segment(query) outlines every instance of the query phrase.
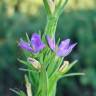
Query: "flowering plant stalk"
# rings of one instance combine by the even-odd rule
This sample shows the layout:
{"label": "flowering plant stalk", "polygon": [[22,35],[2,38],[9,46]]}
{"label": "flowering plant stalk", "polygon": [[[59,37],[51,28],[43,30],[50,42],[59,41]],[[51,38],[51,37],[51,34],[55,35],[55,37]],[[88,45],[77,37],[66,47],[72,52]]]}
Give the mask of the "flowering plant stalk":
{"label": "flowering plant stalk", "polygon": [[68,73],[69,70],[76,64],[77,60],[69,64],[69,62],[64,60],[64,57],[68,56],[76,45],[77,43],[72,44],[70,43],[70,39],[62,40],[60,44],[59,39],[57,43],[55,41],[55,33],[59,16],[61,15],[67,2],[67,0],[43,0],[47,15],[47,24],[45,28],[44,34],[42,36],[36,33],[33,33],[31,38],[30,40],[28,36],[26,33],[27,41],[25,41],[21,38],[19,42],[19,46],[23,49],[26,57],[26,60],[19,60],[22,64],[26,65],[26,69],[22,68],[20,68],[20,70],[25,71],[27,71],[25,76],[26,88],[26,93],[20,90],[18,91],[19,92],[15,91],[18,95],[19,96],[54,96],[56,95],[56,91],[57,81],[62,78],[65,77],[76,75],[85,75],[82,73]]}

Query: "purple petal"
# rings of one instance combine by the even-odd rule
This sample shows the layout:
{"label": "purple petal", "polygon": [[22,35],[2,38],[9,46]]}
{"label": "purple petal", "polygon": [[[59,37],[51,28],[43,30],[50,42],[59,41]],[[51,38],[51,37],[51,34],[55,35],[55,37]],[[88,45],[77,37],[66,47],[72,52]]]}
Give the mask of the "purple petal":
{"label": "purple petal", "polygon": [[40,35],[39,35],[35,33],[32,35],[31,41],[31,45],[35,53],[36,53],[42,50],[45,46],[45,45],[41,40]]}
{"label": "purple petal", "polygon": [[72,44],[71,44],[70,48],[72,49],[78,44],[76,43]]}
{"label": "purple petal", "polygon": [[48,36],[46,36],[47,41],[50,48],[54,51],[55,51],[55,38],[54,40]]}
{"label": "purple petal", "polygon": [[73,49],[77,44],[78,43],[73,43],[75,44],[71,44],[68,49],[69,51],[69,55]]}
{"label": "purple petal", "polygon": [[19,46],[23,49],[24,49],[28,51],[32,51],[32,47],[31,49],[30,44],[24,41],[22,40],[24,39],[20,39]]}
{"label": "purple petal", "polygon": [[40,35],[36,34],[38,33],[33,33],[31,39],[31,41],[41,41]]}
{"label": "purple petal", "polygon": [[77,44],[76,42],[74,45],[73,43],[70,47],[69,45],[69,48],[63,49],[58,49],[57,54],[58,56],[62,56],[65,57],[70,54],[73,49]]}
{"label": "purple petal", "polygon": [[59,49],[62,49],[63,50],[68,48],[69,47],[70,39],[65,39],[67,40],[62,41],[60,45],[59,44]]}

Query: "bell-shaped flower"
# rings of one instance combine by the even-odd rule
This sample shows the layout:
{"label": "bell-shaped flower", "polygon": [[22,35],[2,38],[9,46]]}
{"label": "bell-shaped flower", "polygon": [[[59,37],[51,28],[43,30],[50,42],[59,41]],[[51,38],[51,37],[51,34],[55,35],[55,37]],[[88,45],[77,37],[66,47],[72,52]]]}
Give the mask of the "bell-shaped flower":
{"label": "bell-shaped flower", "polygon": [[36,34],[38,33],[33,33],[33,34],[30,41],[28,42],[26,42],[22,39],[20,39],[19,46],[23,49],[24,49],[33,53],[37,53],[41,51],[45,46],[45,45],[41,40],[40,35]]}
{"label": "bell-shaped flower", "polygon": [[53,50],[57,55],[58,56],[62,57],[60,56],[65,57],[70,54],[73,49],[76,45],[78,43],[70,44],[70,39],[67,39],[61,42],[61,43],[57,48],[57,45],[55,43],[55,38],[54,40],[48,36],[47,35],[47,40],[48,44],[52,51]]}

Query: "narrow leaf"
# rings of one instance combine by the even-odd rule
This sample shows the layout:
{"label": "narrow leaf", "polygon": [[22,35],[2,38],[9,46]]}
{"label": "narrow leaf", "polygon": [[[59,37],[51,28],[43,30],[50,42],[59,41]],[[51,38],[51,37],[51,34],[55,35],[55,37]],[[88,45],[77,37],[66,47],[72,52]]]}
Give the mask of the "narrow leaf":
{"label": "narrow leaf", "polygon": [[85,73],[68,73],[70,74],[66,74],[62,77],[69,77],[74,76],[85,75]]}
{"label": "narrow leaf", "polygon": [[44,4],[46,10],[48,15],[51,15],[51,12],[50,7],[48,3],[48,0],[43,0]]}

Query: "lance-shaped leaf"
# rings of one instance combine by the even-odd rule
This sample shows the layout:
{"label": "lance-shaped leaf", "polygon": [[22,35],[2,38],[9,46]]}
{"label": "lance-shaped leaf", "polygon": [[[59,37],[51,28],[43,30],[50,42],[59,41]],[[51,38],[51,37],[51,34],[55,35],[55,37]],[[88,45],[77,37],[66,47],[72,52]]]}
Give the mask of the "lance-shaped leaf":
{"label": "lance-shaped leaf", "polygon": [[78,72],[80,73],[76,72],[78,73],[72,73],[66,74],[62,77],[66,77],[77,76],[84,76],[85,74],[86,73],[82,73]]}
{"label": "lance-shaped leaf", "polygon": [[26,94],[21,90],[17,91],[13,89],[10,89],[10,90],[19,96],[26,96]]}
{"label": "lance-shaped leaf", "polygon": [[59,0],[59,2],[57,6],[56,5],[56,10],[55,14],[56,16],[60,16],[64,10],[65,5],[67,4],[68,0]]}
{"label": "lance-shaped leaf", "polygon": [[50,7],[48,1],[49,0],[43,0],[43,2],[47,13],[50,17],[51,13]]}

